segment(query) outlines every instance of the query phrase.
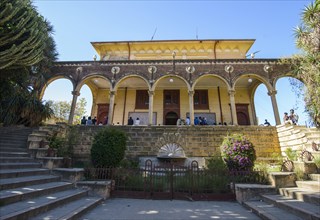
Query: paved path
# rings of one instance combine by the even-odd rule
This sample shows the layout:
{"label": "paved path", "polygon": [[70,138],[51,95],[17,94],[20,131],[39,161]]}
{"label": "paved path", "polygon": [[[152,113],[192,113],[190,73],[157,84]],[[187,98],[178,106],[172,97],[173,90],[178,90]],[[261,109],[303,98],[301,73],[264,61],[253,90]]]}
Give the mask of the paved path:
{"label": "paved path", "polygon": [[86,220],[115,219],[120,220],[128,219],[132,220],[143,219],[145,220],[150,219],[168,220],[183,219],[222,219],[257,220],[261,219],[246,209],[236,202],[199,201],[195,202],[175,200],[172,201],[168,200],[150,200],[128,199],[123,199],[117,198],[106,200],[104,203],[82,217],[81,219]]}

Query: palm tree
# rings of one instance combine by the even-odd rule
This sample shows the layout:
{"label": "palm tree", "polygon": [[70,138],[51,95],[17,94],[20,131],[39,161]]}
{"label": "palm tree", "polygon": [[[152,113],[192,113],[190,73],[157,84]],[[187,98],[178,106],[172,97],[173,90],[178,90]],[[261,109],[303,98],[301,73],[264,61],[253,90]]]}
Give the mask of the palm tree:
{"label": "palm tree", "polygon": [[306,111],[308,112],[314,123],[318,127],[320,127],[320,58],[320,0],[315,0],[315,2],[304,8],[302,15],[302,23],[299,27],[295,28],[296,46],[304,52],[300,55],[295,55],[290,61],[293,72],[296,76],[299,79],[303,82],[305,86],[305,90],[303,92],[300,85],[296,86],[297,90],[304,94],[306,105]]}

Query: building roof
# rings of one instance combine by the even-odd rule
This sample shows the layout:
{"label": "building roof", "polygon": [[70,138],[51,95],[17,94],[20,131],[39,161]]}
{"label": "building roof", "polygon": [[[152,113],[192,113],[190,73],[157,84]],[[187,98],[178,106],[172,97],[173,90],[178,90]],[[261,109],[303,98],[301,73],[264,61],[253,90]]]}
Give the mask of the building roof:
{"label": "building roof", "polygon": [[167,40],[133,41],[119,41],[97,42],[91,42],[91,43],[99,55],[101,60],[159,60],[176,58],[177,59],[244,59],[247,53],[256,39],[200,39],[198,40]]}

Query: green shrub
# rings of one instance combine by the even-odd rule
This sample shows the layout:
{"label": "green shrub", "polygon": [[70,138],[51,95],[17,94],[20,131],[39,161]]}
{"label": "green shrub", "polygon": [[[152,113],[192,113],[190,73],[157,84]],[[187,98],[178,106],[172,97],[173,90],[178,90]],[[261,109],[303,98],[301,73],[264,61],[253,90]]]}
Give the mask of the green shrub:
{"label": "green shrub", "polygon": [[207,158],[206,164],[207,162],[207,169],[211,171],[213,170],[226,171],[227,171],[227,167],[223,160],[221,156],[216,156],[212,157],[211,156],[208,160]]}
{"label": "green shrub", "polygon": [[290,147],[286,149],[285,152],[285,153],[289,160],[294,161],[298,160],[297,159],[297,151],[293,150],[292,151],[292,147],[291,149]]}
{"label": "green shrub", "polygon": [[122,168],[139,168],[139,161],[137,160],[124,158],[124,159],[120,161],[119,166]]}
{"label": "green shrub", "polygon": [[252,170],[256,157],[254,148],[251,142],[244,136],[240,134],[234,134],[229,136],[229,135],[225,137],[223,142],[221,146],[221,154],[223,159],[227,166],[230,171],[243,171]]}
{"label": "green shrub", "polygon": [[114,167],[118,166],[121,161],[124,157],[126,148],[126,142],[127,138],[125,133],[122,131],[114,128],[106,127],[98,132],[94,137],[93,144],[91,150],[91,158],[93,166],[97,168],[108,167]]}
{"label": "green shrub", "polygon": [[54,132],[52,136],[49,139],[49,144],[50,148],[53,148],[57,150],[57,156],[60,157],[72,157],[73,155],[73,146],[76,144],[78,137],[77,131],[75,127],[68,127],[66,131],[65,137],[63,134],[62,134],[58,132]]}
{"label": "green shrub", "polygon": [[320,170],[320,156],[315,156],[313,160],[319,170]]}
{"label": "green shrub", "polygon": [[55,132],[49,139],[49,147],[57,150],[57,156],[60,157],[65,153],[65,147],[64,149],[65,142],[65,138],[63,137],[58,136],[57,132],[56,134]]}

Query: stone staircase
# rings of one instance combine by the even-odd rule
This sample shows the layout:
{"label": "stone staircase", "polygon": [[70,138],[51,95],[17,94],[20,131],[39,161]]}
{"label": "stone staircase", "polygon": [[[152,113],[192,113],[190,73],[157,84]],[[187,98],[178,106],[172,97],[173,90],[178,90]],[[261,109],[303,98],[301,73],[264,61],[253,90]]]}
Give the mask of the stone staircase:
{"label": "stone staircase", "polygon": [[278,189],[278,194],[272,193],[263,193],[258,197],[243,202],[242,204],[247,208],[256,214],[263,219],[274,220],[284,220],[288,219],[293,220],[320,220],[320,174],[311,174],[308,176],[312,179],[308,181],[296,181],[297,187],[281,188]]}
{"label": "stone staircase", "polygon": [[28,135],[32,133],[32,128],[17,127],[15,128],[0,128],[0,219],[66,219],[76,219],[87,211],[99,204],[102,198],[88,195],[88,190],[76,188],[71,182],[66,182],[62,181],[60,176],[52,175],[50,170],[42,168],[42,164],[30,157],[27,148]]}
{"label": "stone staircase", "polygon": [[[296,178],[293,173],[288,172],[276,173],[279,179],[272,184],[274,188],[267,190],[267,186],[259,186],[266,191],[264,191],[255,187],[249,190],[248,186],[241,186],[244,193],[256,190],[255,197],[251,195],[241,201],[243,205],[263,219],[274,220],[284,220],[288,219],[297,220],[307,220],[320,220],[320,174],[314,173],[304,173],[308,176],[309,180],[299,181],[295,181]],[[307,128],[302,126],[284,125],[279,125],[277,129],[282,155],[286,157],[285,150],[288,148],[299,151],[306,150],[310,152],[315,156],[320,156],[320,151],[314,151],[312,148],[312,142],[320,143],[320,130],[316,128]],[[280,186],[285,184],[287,187]]]}
{"label": "stone staircase", "polygon": [[314,127],[315,128],[308,128],[303,126],[289,125],[280,125],[278,126],[277,127],[277,133],[278,133],[280,148],[283,153],[284,157],[286,155],[284,153],[287,148],[291,148],[293,150],[301,151],[305,149],[313,154],[319,154],[320,156],[320,148],[318,152],[313,150],[312,147],[312,143],[315,142],[316,144],[320,144],[320,130]]}

